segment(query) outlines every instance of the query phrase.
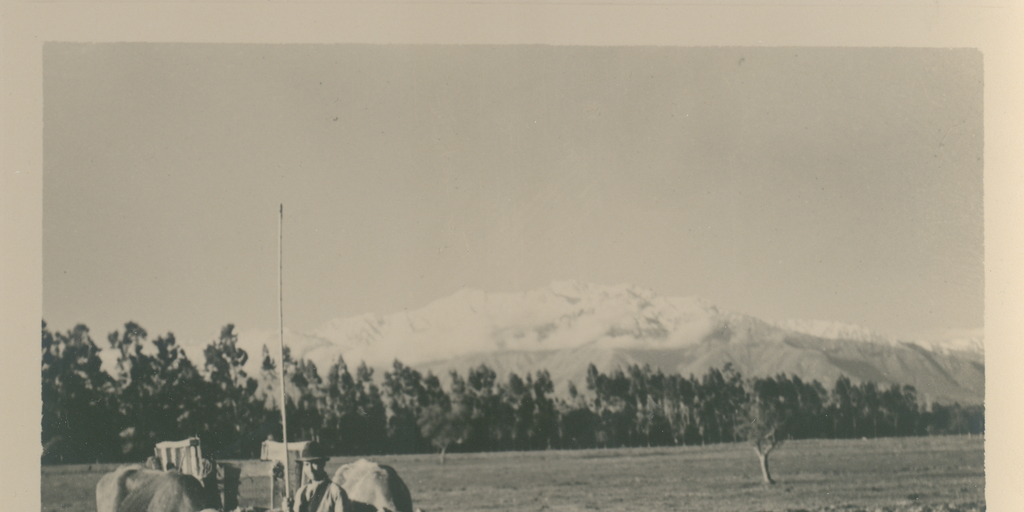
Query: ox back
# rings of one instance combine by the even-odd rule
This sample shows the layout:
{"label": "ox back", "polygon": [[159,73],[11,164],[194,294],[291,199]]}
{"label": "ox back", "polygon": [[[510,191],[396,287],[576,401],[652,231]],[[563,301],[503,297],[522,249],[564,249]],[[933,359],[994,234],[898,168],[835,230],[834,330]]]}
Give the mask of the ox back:
{"label": "ox back", "polygon": [[147,469],[137,465],[121,467],[101,478],[96,488],[97,512],[199,512],[210,510],[206,492],[198,480],[191,476],[178,473]]}
{"label": "ox back", "polygon": [[399,512],[413,512],[411,494],[407,486],[392,467],[375,463],[365,459],[361,459],[355,462],[341,466],[335,473],[333,481],[343,488],[357,511],[364,509],[366,505],[371,506],[371,510]]}

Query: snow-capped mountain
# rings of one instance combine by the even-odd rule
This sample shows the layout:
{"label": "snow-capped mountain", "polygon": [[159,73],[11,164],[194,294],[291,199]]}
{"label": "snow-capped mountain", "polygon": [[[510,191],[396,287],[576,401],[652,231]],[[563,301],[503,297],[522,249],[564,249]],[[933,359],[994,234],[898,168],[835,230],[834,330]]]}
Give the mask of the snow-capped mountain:
{"label": "snow-capped mountain", "polygon": [[[294,357],[313,361],[322,374],[342,355],[351,368],[363,361],[383,372],[396,360],[445,377],[449,368],[460,371],[484,363],[504,377],[512,370],[521,375],[546,368],[562,387],[571,380],[580,385],[590,362],[605,372],[630,364],[649,364],[666,372],[701,375],[709,368],[731,363],[745,375],[769,375],[784,372],[831,386],[839,375],[886,384],[910,384],[933,399],[978,403],[984,395],[984,366],[980,335],[955,345],[938,339],[917,343],[894,340],[861,327],[833,322],[809,321],[767,322],[747,315],[721,311],[702,300],[689,297],[666,297],[633,285],[605,286],[567,281],[523,293],[488,293],[467,288],[415,310],[384,315],[370,314],[334,320],[306,333],[286,331],[285,340]],[[257,372],[264,344],[276,360],[277,332],[241,331],[238,342],[250,353],[249,374]]]}
{"label": "snow-capped mountain", "polygon": [[[557,282],[548,287],[523,293],[487,293],[477,290],[463,289],[451,296],[439,299],[418,310],[401,312],[389,315],[369,314],[332,320],[308,333],[286,333],[286,341],[295,356],[312,360],[318,365],[328,363],[342,353],[347,360],[363,360],[372,365],[389,364],[396,357],[408,365],[481,352],[504,351],[541,351],[567,349],[588,345],[610,348],[671,348],[697,343],[714,329],[717,309],[693,298],[672,298],[657,296],[652,291],[633,286],[601,286],[571,282]],[[258,354],[264,340],[277,344],[275,333],[251,333],[242,331],[240,340],[245,348]]]}

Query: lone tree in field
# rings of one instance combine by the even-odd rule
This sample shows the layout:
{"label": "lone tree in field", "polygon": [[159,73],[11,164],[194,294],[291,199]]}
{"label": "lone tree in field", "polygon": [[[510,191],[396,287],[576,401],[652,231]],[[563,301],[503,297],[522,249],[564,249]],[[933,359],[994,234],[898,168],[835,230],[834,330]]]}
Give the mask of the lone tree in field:
{"label": "lone tree in field", "polygon": [[452,397],[444,393],[437,378],[430,373],[425,380],[425,398],[428,404],[419,409],[417,422],[421,435],[440,451],[439,460],[440,464],[444,465],[446,452],[449,447],[463,443],[468,437],[471,431],[470,424],[471,409],[465,404],[469,399],[466,390],[466,382],[453,369],[451,373],[452,383]]}
{"label": "lone tree in field", "polygon": [[[740,409],[740,419],[737,424],[737,434],[751,443],[759,460],[764,484],[770,485],[775,483],[771,476],[768,459],[771,452],[783,443],[792,423],[797,397],[786,396],[785,386],[781,386],[771,377],[763,379],[756,378],[748,382],[748,391]],[[782,375],[779,380],[786,380]]]}
{"label": "lone tree in field", "polygon": [[439,464],[444,464],[447,450],[449,446],[461,444],[466,438],[469,431],[468,414],[465,408],[459,404],[445,406],[441,404],[433,404],[421,410],[421,416],[418,423],[423,437],[429,439],[430,443],[439,450]]}

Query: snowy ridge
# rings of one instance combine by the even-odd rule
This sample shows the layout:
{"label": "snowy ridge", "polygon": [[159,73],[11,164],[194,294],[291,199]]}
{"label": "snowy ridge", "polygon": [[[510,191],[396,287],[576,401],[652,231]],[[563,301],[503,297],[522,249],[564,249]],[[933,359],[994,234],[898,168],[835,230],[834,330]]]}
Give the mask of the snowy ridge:
{"label": "snowy ridge", "polygon": [[983,333],[981,329],[959,330],[936,332],[922,335],[912,340],[905,340],[888,337],[878,333],[866,327],[852,324],[831,321],[813,320],[788,320],[774,323],[780,328],[825,339],[854,341],[893,346],[909,343],[938,353],[965,352],[980,355],[984,353]]}
{"label": "snowy ridge", "polygon": [[881,335],[866,327],[847,323],[817,320],[787,320],[774,323],[778,327],[792,331],[807,334],[825,339],[867,342],[885,345],[895,345],[897,341]]}
{"label": "snowy ridge", "polygon": [[933,351],[945,354],[961,352],[980,355],[984,355],[984,335],[982,329],[963,329],[959,330],[928,335],[923,336],[917,343],[921,346],[929,349]]}

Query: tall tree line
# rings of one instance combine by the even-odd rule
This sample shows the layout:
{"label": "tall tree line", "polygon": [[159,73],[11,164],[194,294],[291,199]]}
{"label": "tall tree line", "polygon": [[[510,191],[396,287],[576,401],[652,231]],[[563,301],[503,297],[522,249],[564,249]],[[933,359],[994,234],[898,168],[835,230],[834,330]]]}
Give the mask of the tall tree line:
{"label": "tall tree line", "polygon": [[281,440],[278,364],[285,364],[285,394],[290,440],[317,440],[334,454],[437,453],[453,452],[693,445],[753,440],[770,447],[784,439],[875,437],[983,433],[983,407],[922,403],[913,387],[855,382],[840,376],[831,389],[787,375],[746,378],[728,365],[700,376],[671,374],[635,365],[605,374],[590,364],[583,390],[569,382],[568,396],[556,396],[548,371],[500,376],[483,364],[463,374],[449,372],[447,389],[432,372],[425,375],[397,361],[380,378],[363,362],[353,370],[341,356],[322,373],[311,361],[293,359],[286,347],[283,362],[277,362],[263,346],[258,375],[248,375],[244,369],[250,355],[238,346],[233,324],[224,326],[218,338],[207,345],[198,366],[189,360],[171,333],[151,339],[143,327],[131,322],[106,337],[118,360],[111,375],[101,369],[100,350],[83,324],[63,333],[50,331],[42,323],[42,438],[44,463],[140,460],[151,454],[155,442],[199,436],[205,453],[221,459],[258,457],[260,443],[269,437]]}

